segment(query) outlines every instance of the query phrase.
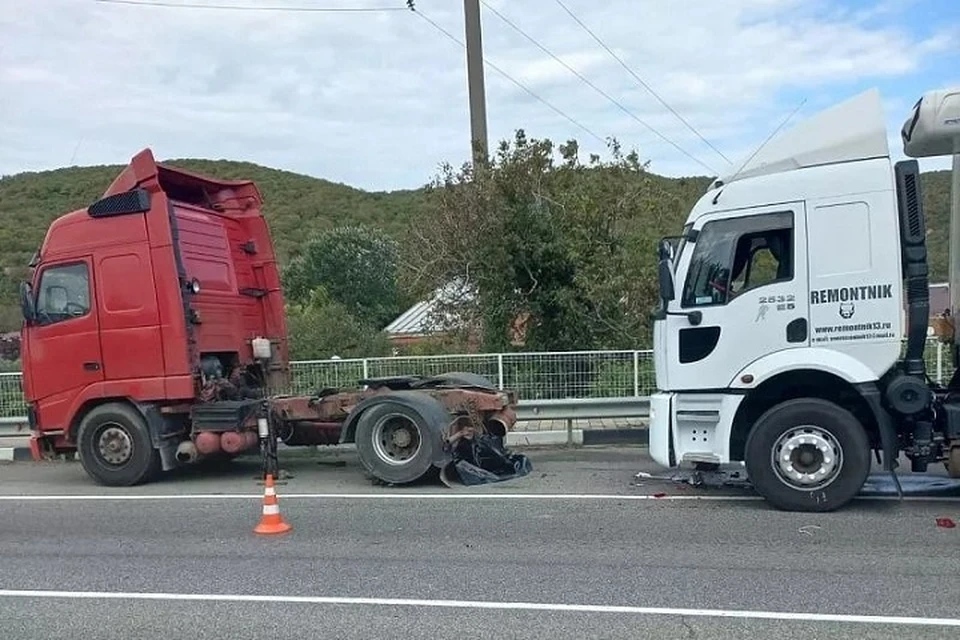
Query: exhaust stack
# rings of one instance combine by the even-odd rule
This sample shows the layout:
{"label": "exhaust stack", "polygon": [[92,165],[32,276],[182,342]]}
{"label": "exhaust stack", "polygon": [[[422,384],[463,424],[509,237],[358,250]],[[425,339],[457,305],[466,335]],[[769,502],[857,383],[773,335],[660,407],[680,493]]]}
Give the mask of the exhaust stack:
{"label": "exhaust stack", "polygon": [[925,364],[923,356],[926,343],[930,308],[927,252],[925,240],[926,232],[922,203],[919,166],[916,160],[898,162],[895,168],[898,205],[900,218],[902,265],[907,297],[907,345],[904,360],[904,373],[925,379]]}

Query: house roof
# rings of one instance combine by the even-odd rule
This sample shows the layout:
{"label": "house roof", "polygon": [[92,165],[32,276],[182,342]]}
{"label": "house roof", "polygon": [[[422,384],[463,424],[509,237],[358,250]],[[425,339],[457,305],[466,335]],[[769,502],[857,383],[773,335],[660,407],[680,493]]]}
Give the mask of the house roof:
{"label": "house roof", "polygon": [[[471,297],[464,287],[455,282],[437,289],[429,299],[416,303],[387,325],[383,331],[392,336],[420,336],[440,332],[444,330],[442,323],[438,321],[438,311],[443,301],[452,302],[458,298],[462,299]],[[456,320],[448,312],[447,321]]]}
{"label": "house roof", "polygon": [[391,335],[420,335],[434,332],[439,328],[430,320],[431,312],[436,306],[433,300],[419,302],[408,309],[385,327],[384,331]]}

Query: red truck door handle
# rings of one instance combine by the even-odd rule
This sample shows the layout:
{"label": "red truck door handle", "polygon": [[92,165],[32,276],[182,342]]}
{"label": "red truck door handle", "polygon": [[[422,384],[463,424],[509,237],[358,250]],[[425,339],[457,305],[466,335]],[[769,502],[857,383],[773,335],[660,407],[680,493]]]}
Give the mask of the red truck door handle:
{"label": "red truck door handle", "polygon": [[84,369],[90,371],[98,371],[100,368],[100,363],[93,361],[83,363]]}

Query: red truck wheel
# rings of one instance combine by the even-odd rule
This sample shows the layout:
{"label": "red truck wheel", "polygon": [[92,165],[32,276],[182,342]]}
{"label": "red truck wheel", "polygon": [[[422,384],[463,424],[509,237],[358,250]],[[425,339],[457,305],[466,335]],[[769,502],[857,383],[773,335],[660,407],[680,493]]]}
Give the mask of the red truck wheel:
{"label": "red truck wheel", "polygon": [[369,473],[383,482],[401,484],[413,482],[421,478],[431,469],[433,453],[432,433],[424,417],[417,411],[400,403],[385,401],[366,410],[359,418],[355,435],[355,441],[360,461]]}
{"label": "red truck wheel", "polygon": [[82,419],[78,431],[78,449],[83,469],[98,483],[109,486],[130,486],[148,481],[158,474],[162,466],[159,452],[154,448],[146,422],[139,412],[127,405],[119,403],[109,403],[94,408]]}

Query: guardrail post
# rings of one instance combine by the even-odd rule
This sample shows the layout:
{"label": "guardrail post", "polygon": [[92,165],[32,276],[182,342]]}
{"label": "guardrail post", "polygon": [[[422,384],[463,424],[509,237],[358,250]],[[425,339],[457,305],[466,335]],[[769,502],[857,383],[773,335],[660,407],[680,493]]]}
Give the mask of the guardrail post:
{"label": "guardrail post", "polygon": [[633,396],[639,396],[639,352],[634,349],[633,356]]}
{"label": "guardrail post", "polygon": [[362,371],[364,380],[369,378],[369,363],[367,358],[362,359]]}
{"label": "guardrail post", "polygon": [[568,418],[566,421],[567,425],[567,446],[573,446],[573,420]]}
{"label": "guardrail post", "polygon": [[504,359],[502,353],[497,353],[498,379],[498,388],[502,390],[504,387]]}

